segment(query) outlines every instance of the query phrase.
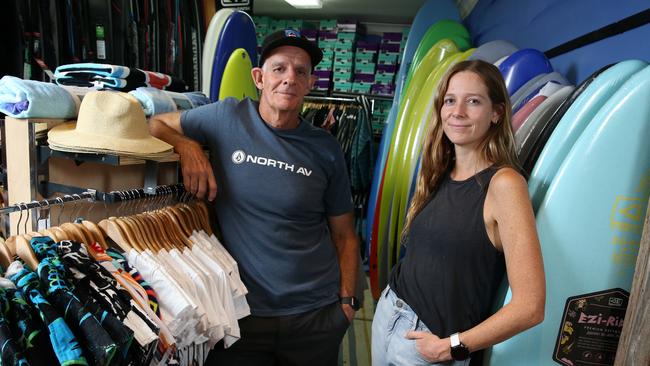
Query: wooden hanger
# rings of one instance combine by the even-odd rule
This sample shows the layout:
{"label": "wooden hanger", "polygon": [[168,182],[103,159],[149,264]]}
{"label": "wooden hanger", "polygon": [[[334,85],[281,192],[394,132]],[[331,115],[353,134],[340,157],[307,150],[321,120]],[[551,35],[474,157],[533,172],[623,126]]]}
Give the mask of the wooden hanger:
{"label": "wooden hanger", "polygon": [[87,220],[83,220],[81,224],[87,228],[93,235],[93,236],[99,244],[103,249],[108,249],[108,245],[105,239],[106,235],[104,231],[94,222]]}
{"label": "wooden hanger", "polygon": [[5,240],[1,238],[0,239],[0,265],[2,266],[3,272],[8,268],[12,261],[12,257],[9,252],[5,244]]}
{"label": "wooden hanger", "polygon": [[[135,245],[133,246],[129,243],[129,239],[120,226],[115,222],[114,217],[109,218],[101,220],[98,225],[106,234],[114,242],[127,254],[131,249],[134,249]],[[136,250],[142,251],[137,248]]]}
{"label": "wooden hanger", "polygon": [[172,236],[174,240],[174,246],[179,247],[183,246],[191,247],[189,240],[181,230],[180,225],[173,214],[168,210],[159,210],[161,219],[168,225],[167,227]]}
{"label": "wooden hanger", "polygon": [[163,246],[168,250],[170,250],[176,247],[175,241],[170,233],[170,230],[166,224],[166,222],[160,216],[160,212],[148,212],[144,214],[144,215],[152,226],[154,227]]}
{"label": "wooden hanger", "polygon": [[196,201],[195,204],[198,208],[199,217],[202,223],[203,230],[210,236],[214,234],[213,233],[210,223],[209,214],[209,210],[206,203],[202,201]]}
{"label": "wooden hanger", "polygon": [[202,225],[198,216],[198,214],[193,207],[185,203],[180,203],[178,206],[180,211],[184,213],[188,220],[191,224],[191,231],[189,236],[195,231],[199,231],[202,229]]}
{"label": "wooden hanger", "polygon": [[64,223],[58,227],[60,228],[67,233],[71,239],[81,243],[87,243],[89,240],[81,230],[75,225],[71,223]]}
{"label": "wooden hanger", "polygon": [[37,258],[28,240],[23,236],[21,235],[16,237],[16,253],[27,265],[32,271],[36,271],[40,262]]}

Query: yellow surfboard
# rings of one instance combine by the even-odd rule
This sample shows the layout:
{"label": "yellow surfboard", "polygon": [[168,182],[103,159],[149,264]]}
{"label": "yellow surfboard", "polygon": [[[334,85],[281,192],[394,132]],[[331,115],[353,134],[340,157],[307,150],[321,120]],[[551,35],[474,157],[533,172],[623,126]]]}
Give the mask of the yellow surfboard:
{"label": "yellow surfboard", "polygon": [[249,97],[253,100],[258,100],[258,91],[255,85],[251,74],[252,64],[250,57],[245,49],[239,47],[231,54],[225,67],[219,92],[219,101],[229,97],[233,97],[239,100]]}

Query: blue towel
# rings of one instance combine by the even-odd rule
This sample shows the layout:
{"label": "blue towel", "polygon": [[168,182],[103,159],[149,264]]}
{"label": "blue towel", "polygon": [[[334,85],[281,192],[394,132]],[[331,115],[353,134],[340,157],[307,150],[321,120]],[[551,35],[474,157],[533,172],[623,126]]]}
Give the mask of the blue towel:
{"label": "blue towel", "polygon": [[80,100],[72,95],[66,90],[55,84],[42,82],[31,80],[25,80],[7,75],[0,79],[0,112],[15,118],[60,118],[67,119],[76,118],[80,104]]}
{"label": "blue towel", "polygon": [[210,103],[210,100],[203,93],[199,92],[178,93],[165,91],[151,87],[140,87],[135,90],[128,93],[137,98],[144,110],[146,116],[182,110],[192,109],[201,105]]}

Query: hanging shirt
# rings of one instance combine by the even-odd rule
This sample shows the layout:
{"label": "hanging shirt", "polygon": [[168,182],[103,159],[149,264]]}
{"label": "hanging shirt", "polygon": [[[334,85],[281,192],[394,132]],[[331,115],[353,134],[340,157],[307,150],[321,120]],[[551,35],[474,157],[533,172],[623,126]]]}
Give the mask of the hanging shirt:
{"label": "hanging shirt", "polygon": [[26,296],[26,298],[33,307],[37,309],[40,316],[48,330],[51,343],[57,358],[61,365],[69,366],[76,365],[87,366],[88,363],[82,352],[80,345],[71,330],[52,304],[43,295],[38,275],[26,268],[24,268],[17,261],[18,265],[12,264],[7,271],[7,275]]}
{"label": "hanging shirt", "polygon": [[158,295],[160,300],[159,303],[162,319],[165,323],[176,340],[178,347],[183,347],[192,341],[181,337],[186,328],[194,327],[198,321],[194,315],[196,308],[183,292],[178,284],[165,268],[162,266],[150,256],[145,253],[140,253],[131,249],[127,255],[128,262],[138,269],[144,279],[148,282]]}
{"label": "hanging shirt", "polygon": [[62,313],[66,322],[77,331],[80,336],[80,341],[89,358],[96,365],[109,365],[118,350],[118,347],[93,313],[75,296],[65,278],[65,268],[51,245],[55,243],[48,237],[35,237],[31,239],[30,244],[36,256],[40,261],[37,272],[43,287],[46,291],[47,296],[58,310]]}
{"label": "hanging shirt", "polygon": [[19,347],[23,350],[28,362],[33,366],[42,365],[49,365],[56,357],[48,336],[46,328],[40,318],[34,316],[34,310],[27,301],[21,290],[17,289],[14,283],[10,280],[6,278],[0,278],[0,291],[7,302],[2,304],[2,311],[9,324],[12,334],[14,335]]}
{"label": "hanging shirt", "polygon": [[26,358],[23,348],[22,348],[11,330],[5,314],[9,307],[9,300],[4,290],[5,289],[0,289],[0,309],[3,309],[0,313],[0,365],[21,366],[30,366],[30,364]]}
{"label": "hanging shirt", "polygon": [[[137,342],[137,347],[131,348],[133,358],[140,364],[147,364],[155,347],[155,343],[158,339],[158,328],[153,322],[135,303],[127,291],[119,285],[112,275],[89,256],[85,245],[79,242],[66,240],[55,244],[55,248],[61,259],[73,276],[69,279],[74,283],[75,291],[81,299],[88,299],[88,306],[98,308],[94,313],[102,321],[102,325],[107,329],[114,340],[121,340],[120,349],[124,351],[124,358],[126,358],[126,353],[130,348],[131,341],[134,336]],[[115,325],[104,325],[108,320],[117,318],[122,328]],[[98,315],[99,309],[105,309],[110,312],[110,316]],[[96,301],[98,305],[91,305],[90,299]],[[124,334],[124,330],[128,330],[129,338]]]}

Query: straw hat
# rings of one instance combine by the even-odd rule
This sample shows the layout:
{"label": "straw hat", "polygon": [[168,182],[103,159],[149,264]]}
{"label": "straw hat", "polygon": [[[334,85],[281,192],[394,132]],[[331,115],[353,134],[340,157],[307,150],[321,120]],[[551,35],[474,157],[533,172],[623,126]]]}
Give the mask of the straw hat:
{"label": "straw hat", "polygon": [[146,157],[159,157],[170,154],[172,150],[172,146],[150,135],[148,130],[146,118],[143,110],[137,99],[127,93],[106,91],[93,91],[85,95],[80,107],[77,121],[65,123],[52,128],[48,133],[48,142],[53,150],[106,153],[114,153],[133,156]]}

